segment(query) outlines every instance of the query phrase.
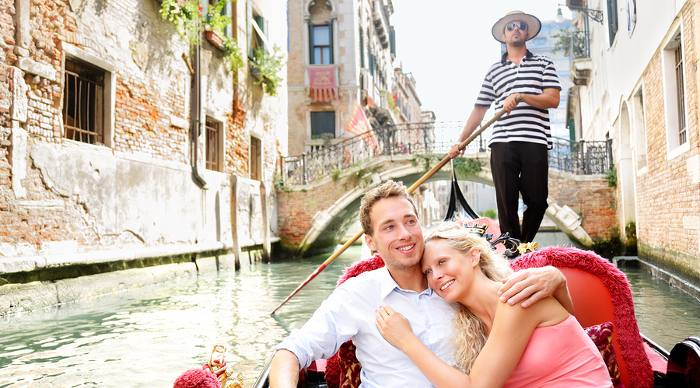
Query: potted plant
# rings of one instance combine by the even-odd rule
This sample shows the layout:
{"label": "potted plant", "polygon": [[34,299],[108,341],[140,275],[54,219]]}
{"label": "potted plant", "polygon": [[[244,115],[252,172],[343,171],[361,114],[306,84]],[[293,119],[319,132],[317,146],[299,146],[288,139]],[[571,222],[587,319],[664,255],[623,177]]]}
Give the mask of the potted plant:
{"label": "potted plant", "polygon": [[224,14],[225,7],[229,4],[231,0],[220,0],[215,4],[209,6],[206,15],[201,14],[203,10],[198,0],[161,0],[160,14],[163,19],[174,24],[181,37],[186,38],[191,46],[198,45],[202,34],[213,46],[222,51],[231,71],[236,71],[243,66],[243,59],[239,48],[235,40],[225,35],[224,30],[231,22],[230,18]]}
{"label": "potted plant", "polygon": [[263,48],[258,48],[254,50],[253,58],[251,58],[251,74],[255,79],[257,84],[261,85],[264,91],[271,96],[276,96],[277,88],[282,80],[280,73],[284,65],[283,57],[278,47],[274,47],[272,54]]}
{"label": "potted plant", "polygon": [[209,5],[204,23],[204,30],[205,38],[215,47],[223,51],[224,47],[225,28],[231,24],[231,20],[224,12],[225,8],[229,2],[229,0],[221,0],[213,5]]}

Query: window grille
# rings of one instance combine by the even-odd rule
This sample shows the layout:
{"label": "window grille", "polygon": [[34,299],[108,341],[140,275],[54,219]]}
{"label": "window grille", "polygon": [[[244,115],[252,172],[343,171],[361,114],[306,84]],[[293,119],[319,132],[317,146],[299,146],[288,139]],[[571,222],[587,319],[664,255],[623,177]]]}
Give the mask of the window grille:
{"label": "window grille", "polygon": [[684,61],[682,49],[682,46],[679,41],[678,46],[674,49],[675,63],[676,86],[677,100],[678,124],[679,134],[679,145],[685,144],[687,139],[686,124],[684,102],[685,99],[684,94]]}
{"label": "window grille", "polygon": [[104,144],[104,84],[105,72],[81,61],[66,58],[63,97],[63,121],[66,138],[91,144]]}

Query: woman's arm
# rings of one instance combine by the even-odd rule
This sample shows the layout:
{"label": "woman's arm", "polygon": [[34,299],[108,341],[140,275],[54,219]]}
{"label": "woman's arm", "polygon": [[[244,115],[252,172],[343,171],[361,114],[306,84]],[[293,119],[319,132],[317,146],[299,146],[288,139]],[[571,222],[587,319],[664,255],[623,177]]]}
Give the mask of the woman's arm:
{"label": "woman's arm", "polygon": [[517,365],[525,349],[534,330],[544,319],[545,314],[552,304],[557,302],[548,297],[549,302],[545,300],[528,309],[524,309],[519,305],[512,306],[505,303],[499,303],[487,341],[473,364],[470,374],[472,387],[500,387],[504,385]]}
{"label": "woman's arm", "polygon": [[526,310],[519,306],[511,306],[500,302],[488,340],[476,360],[469,376],[449,365],[439,358],[416,337],[406,319],[400,314],[387,307],[380,308],[377,313],[377,327],[386,340],[405,353],[435,387],[453,387],[458,386],[466,388],[479,387],[489,388],[502,386],[506,381],[519,361],[533,331],[542,320],[540,317],[547,306],[541,302],[539,307]]}

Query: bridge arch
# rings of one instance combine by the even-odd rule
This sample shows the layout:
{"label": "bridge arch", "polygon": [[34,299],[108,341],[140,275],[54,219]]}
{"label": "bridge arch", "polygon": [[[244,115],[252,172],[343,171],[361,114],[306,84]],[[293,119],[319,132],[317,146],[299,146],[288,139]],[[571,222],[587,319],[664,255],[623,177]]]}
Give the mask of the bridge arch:
{"label": "bridge arch", "polygon": [[[425,173],[425,168],[408,157],[395,157],[390,160],[378,159],[372,164],[384,166],[382,170],[372,174],[369,184],[352,187],[325,205],[315,213],[311,222],[299,245],[299,253],[304,254],[312,254],[316,252],[325,251],[339,243],[351,225],[356,221],[361,199],[365,192],[380,183],[390,179],[403,182],[407,186],[411,185]],[[550,197],[547,215],[559,228],[584,246],[592,245],[592,239],[581,226],[581,218],[570,208],[564,204],[560,206],[555,199]],[[488,162],[483,163],[482,171],[468,177],[468,180],[493,186],[490,169]],[[446,169],[438,172],[429,180],[451,180],[451,171]],[[328,189],[329,184],[326,182],[313,191]],[[341,179],[335,182],[336,189],[340,185]]]}

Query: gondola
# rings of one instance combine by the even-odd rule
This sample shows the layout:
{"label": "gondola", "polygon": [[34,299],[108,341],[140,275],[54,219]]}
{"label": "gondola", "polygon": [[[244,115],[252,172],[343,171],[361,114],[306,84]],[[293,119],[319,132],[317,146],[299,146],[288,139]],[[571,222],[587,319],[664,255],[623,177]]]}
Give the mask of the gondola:
{"label": "gondola", "polygon": [[[583,327],[591,327],[604,322],[611,322],[613,328],[610,342],[613,354],[603,354],[605,358],[614,358],[614,362],[606,359],[606,363],[616,365],[617,381],[627,387],[700,387],[700,337],[690,337],[678,343],[669,352],[639,332],[634,313],[630,289],[624,274],[607,261],[594,253],[573,248],[558,248],[554,247],[525,254],[511,262],[514,269],[546,265],[552,265],[560,269],[565,276],[575,308],[575,315]],[[499,232],[496,225],[482,224],[479,215],[470,207],[460,189],[453,169],[449,204],[445,220],[464,219],[475,221],[468,225],[490,241],[493,247],[508,256],[517,256],[518,241]],[[299,387],[338,387],[341,381],[334,381],[347,371],[331,372],[330,368],[339,368],[337,360],[315,360],[311,365],[300,372]],[[269,361],[253,386],[257,388],[268,388]],[[353,276],[353,268],[367,268],[367,263],[375,263],[368,259],[355,264],[346,270],[345,277]],[[339,352],[343,357],[354,358],[353,346],[345,343]],[[353,386],[353,382],[344,381],[342,387]],[[333,380],[325,381],[329,373]],[[608,365],[612,376],[614,372]]]}

